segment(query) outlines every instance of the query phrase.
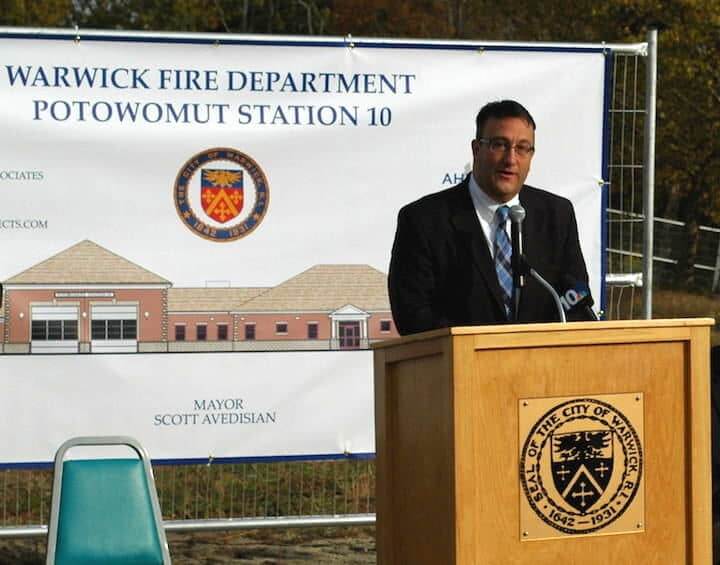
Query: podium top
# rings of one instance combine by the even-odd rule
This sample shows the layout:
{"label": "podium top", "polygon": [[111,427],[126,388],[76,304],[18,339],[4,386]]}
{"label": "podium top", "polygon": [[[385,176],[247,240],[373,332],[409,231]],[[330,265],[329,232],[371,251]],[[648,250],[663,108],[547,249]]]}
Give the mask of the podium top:
{"label": "podium top", "polygon": [[380,349],[395,346],[401,343],[408,343],[427,340],[445,336],[476,335],[496,335],[544,333],[581,332],[604,330],[623,330],[628,329],[647,330],[667,328],[702,327],[715,326],[715,320],[711,318],[681,318],[677,319],[623,320],[560,323],[506,324],[479,326],[461,326],[432,330],[371,344],[371,349]]}

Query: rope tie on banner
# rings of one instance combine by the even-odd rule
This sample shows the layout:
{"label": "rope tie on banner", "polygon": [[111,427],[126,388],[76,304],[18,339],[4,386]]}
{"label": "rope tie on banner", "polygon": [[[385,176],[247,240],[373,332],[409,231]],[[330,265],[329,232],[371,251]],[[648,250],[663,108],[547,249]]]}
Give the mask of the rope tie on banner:
{"label": "rope tie on banner", "polygon": [[350,49],[352,49],[356,46],[354,42],[351,34],[347,34],[345,38],[345,42],[346,46]]}
{"label": "rope tie on banner", "polygon": [[77,25],[75,25],[75,35],[74,42],[76,45],[80,43],[81,39],[79,31],[79,26]]}
{"label": "rope tie on banner", "polygon": [[210,467],[212,465],[214,458],[215,457],[211,454],[209,454],[208,457],[208,461],[206,465],[208,467]]}

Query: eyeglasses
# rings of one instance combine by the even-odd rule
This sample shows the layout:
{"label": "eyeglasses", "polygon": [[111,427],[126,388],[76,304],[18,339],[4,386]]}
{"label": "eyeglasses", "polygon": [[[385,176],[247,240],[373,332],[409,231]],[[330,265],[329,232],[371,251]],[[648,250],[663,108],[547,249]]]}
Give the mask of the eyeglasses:
{"label": "eyeglasses", "polygon": [[526,157],[534,153],[535,147],[528,142],[522,141],[516,144],[512,144],[508,139],[500,137],[494,137],[492,138],[478,138],[477,140],[479,143],[487,145],[491,152],[498,154],[506,154],[513,148],[519,157]]}

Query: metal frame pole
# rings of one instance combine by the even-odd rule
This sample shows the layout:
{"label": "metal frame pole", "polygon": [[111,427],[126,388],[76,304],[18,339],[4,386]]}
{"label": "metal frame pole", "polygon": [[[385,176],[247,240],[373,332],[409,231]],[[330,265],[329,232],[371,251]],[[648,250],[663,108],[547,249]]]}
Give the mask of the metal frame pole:
{"label": "metal frame pole", "polygon": [[66,39],[78,42],[86,40],[130,40],[139,41],[163,39],[174,42],[182,42],[187,41],[217,45],[244,44],[319,44],[324,46],[341,45],[348,47],[419,46],[433,46],[443,48],[466,48],[475,50],[479,47],[544,49],[601,50],[608,49],[616,53],[623,53],[633,55],[645,53],[646,43],[597,43],[486,41],[410,39],[355,37],[349,34],[345,36],[301,36],[279,35],[181,32],[162,32],[146,31],[83,29],[76,27],[72,29],[14,27],[0,26],[0,37],[12,38],[16,37],[55,38]]}
{"label": "metal frame pole", "polygon": [[[291,517],[272,517],[223,519],[179,520],[165,521],[161,524],[166,532],[231,531],[235,530],[285,528],[354,527],[374,526],[376,522],[376,514],[371,512],[366,514],[326,515],[315,515]],[[0,527],[0,540],[11,539],[48,537],[48,525],[31,525],[25,526]]]}
{"label": "metal frame pole", "polygon": [[656,117],[657,47],[658,33],[657,29],[650,29],[647,36],[648,50],[648,56],[646,68],[646,96],[645,100],[646,110],[644,149],[644,162],[645,172],[643,180],[644,235],[643,254],[643,314],[646,319],[652,319],[653,264],[654,250],[654,193],[655,171],[655,149]]}

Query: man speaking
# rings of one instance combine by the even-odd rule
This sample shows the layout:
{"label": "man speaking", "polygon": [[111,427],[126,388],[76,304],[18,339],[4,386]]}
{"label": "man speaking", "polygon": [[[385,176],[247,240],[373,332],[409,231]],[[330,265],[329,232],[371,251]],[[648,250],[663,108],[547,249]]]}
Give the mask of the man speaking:
{"label": "man speaking", "polygon": [[[524,184],[535,152],[535,123],[529,112],[516,101],[504,100],[486,104],[476,116],[476,137],[472,140],[473,170],[458,186],[424,197],[402,208],[399,213],[389,272],[389,292],[394,320],[399,332],[404,335],[448,326],[532,322],[558,321],[558,309],[552,296],[537,280],[526,276],[528,265],[562,293],[573,281],[587,289],[588,275],[580,247],[574,210],[569,200]],[[570,319],[590,319],[581,309],[570,309]]]}

